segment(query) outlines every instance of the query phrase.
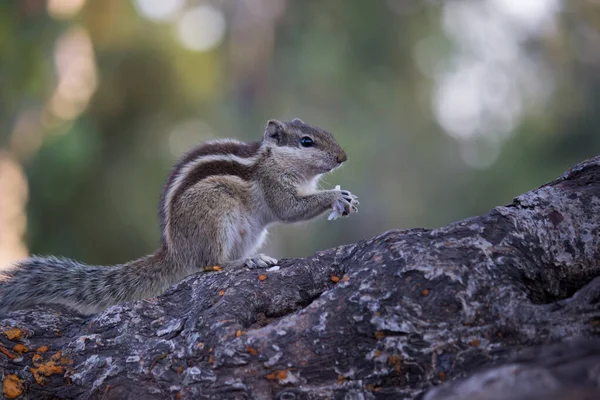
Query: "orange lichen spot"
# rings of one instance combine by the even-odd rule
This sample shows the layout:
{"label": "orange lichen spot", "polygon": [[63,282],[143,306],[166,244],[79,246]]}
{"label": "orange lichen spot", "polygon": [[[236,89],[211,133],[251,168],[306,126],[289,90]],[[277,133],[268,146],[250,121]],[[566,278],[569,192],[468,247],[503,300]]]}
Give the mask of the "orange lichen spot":
{"label": "orange lichen spot", "polygon": [[378,332],[375,332],[375,338],[378,340],[380,340],[384,338],[385,336],[384,332],[380,331],[376,331]]}
{"label": "orange lichen spot", "polygon": [[29,348],[26,346],[20,343],[17,343],[12,349],[20,354],[25,353],[29,351]]}
{"label": "orange lichen spot", "polygon": [[223,296],[225,294],[225,290],[220,290],[218,294],[220,295],[218,296]]}
{"label": "orange lichen spot", "polygon": [[438,378],[439,376],[440,380],[445,381],[447,377],[445,372],[441,371],[438,374]]}
{"label": "orange lichen spot", "polygon": [[185,369],[184,366],[180,366],[176,368],[176,372],[179,374],[181,374],[184,370]]}
{"label": "orange lichen spot", "polygon": [[349,276],[348,275],[344,275],[342,279],[342,282],[347,282],[349,280]]}
{"label": "orange lichen spot", "polygon": [[41,365],[37,368],[30,368],[30,372],[31,371],[37,383],[42,387],[45,382],[47,377],[50,377],[51,375],[64,373],[64,367],[59,365],[55,365],[53,361],[48,362]]}
{"label": "orange lichen spot", "polygon": [[421,295],[424,296],[428,296],[430,294],[430,290],[428,289],[424,289],[421,291]]}
{"label": "orange lichen spot", "polygon": [[245,335],[245,331],[239,330],[237,330],[235,335],[237,336],[235,337],[239,337],[243,335],[244,333]]}
{"label": "orange lichen spot", "polygon": [[250,346],[246,346],[245,351],[254,356],[258,355],[258,351],[254,348]]}
{"label": "orange lichen spot", "polygon": [[401,373],[402,357],[399,355],[390,355],[387,360],[387,364],[394,367],[394,369],[397,373]]}
{"label": "orange lichen spot", "polygon": [[0,352],[6,355],[8,358],[13,359],[17,358],[18,356],[7,349],[5,347],[1,346],[0,347]]}
{"label": "orange lichen spot", "polygon": [[375,350],[375,351],[374,353],[375,357],[379,357],[381,355],[381,351],[379,350]]}
{"label": "orange lichen spot", "polygon": [[73,360],[66,357],[62,357],[57,361],[63,365],[73,365],[74,361]]}
{"label": "orange lichen spot", "polygon": [[337,380],[337,384],[342,384],[346,379],[346,377],[345,376],[340,374],[339,376],[338,374]]}
{"label": "orange lichen spot", "polygon": [[32,361],[35,366],[30,369],[37,383],[41,386],[45,383],[47,377],[49,377],[55,374],[63,374],[65,370],[64,366],[73,364],[73,360],[62,356],[62,352],[59,351],[52,355],[48,361],[43,362],[43,357],[38,354],[34,354]]}
{"label": "orange lichen spot", "polygon": [[217,265],[212,267],[213,271],[218,271],[222,270],[222,267],[221,267]]}
{"label": "orange lichen spot", "polygon": [[284,380],[287,378],[288,372],[290,370],[276,370],[271,373],[266,375],[265,378],[269,380]]}
{"label": "orange lichen spot", "polygon": [[340,280],[339,276],[335,275],[331,275],[330,278],[330,280],[334,283],[336,283],[340,281]]}
{"label": "orange lichen spot", "polygon": [[20,396],[23,392],[23,385],[21,380],[16,376],[18,375],[10,374],[5,377],[2,386],[4,396],[8,399],[14,399]]}
{"label": "orange lichen spot", "polygon": [[214,357],[211,353],[209,356],[208,363],[209,361],[209,364],[213,365],[214,363]]}
{"label": "orange lichen spot", "polygon": [[482,342],[478,339],[474,339],[469,342],[471,346],[475,347],[479,347],[481,343]]}
{"label": "orange lichen spot", "polygon": [[199,349],[203,349],[204,348],[204,344],[203,342],[199,342],[198,344],[197,342],[197,346]]}
{"label": "orange lichen spot", "polygon": [[263,281],[267,279],[267,276],[263,274],[262,274],[258,276],[259,281]]}
{"label": "orange lichen spot", "polygon": [[22,336],[23,336],[23,332],[21,329],[17,328],[12,328],[5,331],[4,330],[4,335],[10,340],[21,340]]}
{"label": "orange lichen spot", "polygon": [[36,349],[36,352],[40,353],[44,353],[48,351],[49,349],[49,347],[45,345],[43,345]]}
{"label": "orange lichen spot", "polygon": [[183,396],[181,392],[177,392],[175,396],[176,400],[181,400]]}

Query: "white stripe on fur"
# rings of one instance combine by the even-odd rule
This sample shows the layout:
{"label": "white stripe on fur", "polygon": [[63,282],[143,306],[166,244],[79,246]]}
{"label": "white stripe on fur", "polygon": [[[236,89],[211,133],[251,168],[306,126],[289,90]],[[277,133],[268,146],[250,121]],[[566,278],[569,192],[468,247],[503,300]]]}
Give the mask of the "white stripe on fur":
{"label": "white stripe on fur", "polygon": [[[164,206],[165,224],[165,235],[168,245],[172,245],[170,235],[170,210],[174,195],[181,186],[181,185],[190,173],[203,164],[216,161],[228,161],[237,163],[246,166],[250,166],[256,163],[260,155],[260,152],[253,157],[245,158],[229,154],[203,155],[192,160],[181,168],[178,174],[168,189],[165,198]],[[205,143],[207,144],[230,143],[245,145],[244,143],[234,139],[225,139],[221,140],[215,140]]]}

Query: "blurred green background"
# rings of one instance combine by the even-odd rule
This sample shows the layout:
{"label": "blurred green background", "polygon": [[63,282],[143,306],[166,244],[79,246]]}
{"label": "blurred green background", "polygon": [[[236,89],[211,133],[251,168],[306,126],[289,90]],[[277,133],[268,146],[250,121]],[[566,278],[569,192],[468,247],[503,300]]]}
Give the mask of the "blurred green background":
{"label": "blurred green background", "polygon": [[333,132],[349,155],[347,166],[324,179],[325,188],[338,184],[360,196],[361,212],[346,219],[329,222],[324,218],[305,224],[275,228],[265,251],[277,257],[306,256],[317,250],[370,237],[392,228],[437,227],[509,203],[514,196],[543,184],[584,158],[600,154],[600,2],[591,0],[458,0],[454,1],[390,0],[2,0],[0,10],[0,266],[31,254],[56,254],[100,264],[120,263],[153,251],[159,243],[157,206],[160,189],[173,163],[186,149],[206,139],[228,137],[252,140],[260,138],[267,120],[299,118]]}

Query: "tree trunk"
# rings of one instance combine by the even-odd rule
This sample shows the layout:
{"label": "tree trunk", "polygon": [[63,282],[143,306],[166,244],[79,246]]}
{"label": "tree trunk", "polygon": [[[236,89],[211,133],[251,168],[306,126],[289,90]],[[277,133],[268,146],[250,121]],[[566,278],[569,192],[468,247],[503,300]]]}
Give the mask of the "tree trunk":
{"label": "tree trunk", "polygon": [[[538,398],[569,398],[574,392],[579,400],[594,392],[600,372],[600,308],[600,247],[600,156],[579,164],[556,180],[516,198],[511,205],[438,229],[393,230],[364,241],[320,252],[306,259],[281,260],[279,271],[227,270],[190,276],[159,298],[122,304],[88,318],[46,307],[12,313],[0,321],[0,377],[5,397],[21,394],[19,398],[192,399],[402,399],[424,395],[427,400],[451,398],[505,399]],[[451,382],[430,390],[446,381],[471,376],[465,380]]]}

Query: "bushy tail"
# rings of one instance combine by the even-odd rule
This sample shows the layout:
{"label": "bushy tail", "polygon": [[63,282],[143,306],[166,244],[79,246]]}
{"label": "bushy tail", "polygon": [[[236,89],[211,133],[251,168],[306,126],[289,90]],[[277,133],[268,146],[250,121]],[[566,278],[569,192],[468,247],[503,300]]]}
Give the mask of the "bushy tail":
{"label": "bushy tail", "polygon": [[152,279],[154,269],[160,269],[157,258],[151,255],[129,263],[113,266],[90,266],[69,259],[53,257],[33,257],[17,263],[14,268],[7,271],[0,271],[0,315],[13,310],[26,308],[39,304],[62,304],[75,309],[84,314],[99,312],[110,306],[121,302],[159,294],[154,292],[158,290],[156,281]]}

